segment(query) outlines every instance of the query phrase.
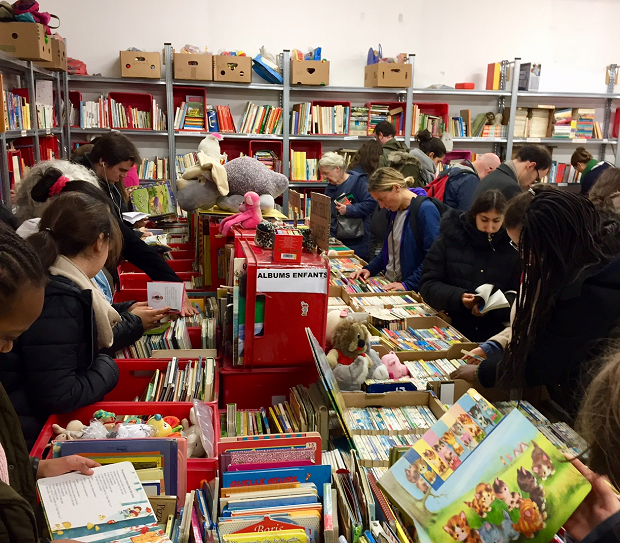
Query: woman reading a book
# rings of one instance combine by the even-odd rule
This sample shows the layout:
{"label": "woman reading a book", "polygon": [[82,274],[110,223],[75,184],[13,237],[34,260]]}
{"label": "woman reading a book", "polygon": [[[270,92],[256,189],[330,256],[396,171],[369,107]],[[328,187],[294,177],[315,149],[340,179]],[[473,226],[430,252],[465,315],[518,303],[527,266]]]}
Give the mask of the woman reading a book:
{"label": "woman reading a book", "polygon": [[327,186],[324,193],[332,200],[331,209],[331,222],[330,235],[338,239],[354,251],[356,255],[365,260],[368,259],[368,247],[370,235],[370,218],[376,206],[376,202],[368,192],[366,175],[351,171],[346,171],[344,159],[341,155],[333,152],[326,152],[319,162],[319,169],[323,178],[327,180]]}
{"label": "woman reading a book", "polygon": [[100,350],[113,346],[114,338],[113,327],[120,322],[120,317],[93,283],[92,279],[108,260],[113,262],[118,258],[122,242],[119,228],[108,207],[100,201],[80,193],[60,194],[44,211],[39,226],[39,232],[29,237],[28,241],[35,249],[45,268],[49,269],[50,279],[45,289],[45,301],[41,314],[30,328],[16,341],[12,353],[0,354],[0,378],[20,418],[27,443],[32,445],[48,417],[54,413],[63,413],[101,400],[118,382],[118,369],[114,360]]}
{"label": "woman reading a book", "polygon": [[620,223],[602,217],[589,200],[560,190],[541,190],[534,195],[529,191],[514,198],[506,210],[505,227],[521,257],[522,269],[522,284],[516,303],[511,327],[502,339],[494,338],[474,353],[487,358],[477,365],[461,366],[452,376],[479,381],[485,387],[499,386],[514,387],[546,385],[552,399],[565,412],[560,414],[569,421],[574,418],[592,359],[617,325],[620,315]]}
{"label": "woman reading a book", "polygon": [[611,163],[596,160],[584,147],[577,147],[571,157],[571,166],[581,174],[580,180],[581,186],[581,194],[588,195],[590,191],[600,177],[608,168],[612,167]]}
{"label": "woman reading a book", "polygon": [[377,170],[371,177],[368,184],[368,189],[373,198],[378,202],[380,208],[384,208],[389,211],[387,231],[382,250],[366,267],[351,274],[352,279],[365,279],[383,272],[391,283],[386,286],[387,290],[404,291],[417,290],[422,268],[423,260],[439,233],[440,212],[432,201],[420,195],[425,193],[422,189],[410,189],[411,178],[405,179],[401,173],[393,168],[385,167]]}
{"label": "woman reading a book", "polygon": [[[45,524],[38,505],[35,484],[36,479],[64,474],[73,471],[78,471],[87,475],[92,475],[92,468],[98,466],[98,462],[78,456],[40,461],[29,457],[17,415],[4,388],[0,384],[0,410],[2,414],[2,423],[0,427],[0,499],[2,503],[2,514],[0,518],[0,541],[14,543],[39,543],[42,539],[42,530]],[[48,277],[34,250],[7,226],[0,223],[0,352],[8,353],[19,336],[35,322],[43,307]]]}
{"label": "woman reading a book", "polygon": [[483,341],[503,330],[510,317],[510,306],[484,311],[489,308],[475,290],[484,285],[492,286],[492,291],[518,291],[520,272],[519,254],[510,246],[510,239],[502,224],[507,203],[501,191],[493,190],[485,192],[475,201],[468,212],[462,213],[456,210],[450,210],[443,216],[440,226],[440,235],[427,254],[424,262],[419,286],[421,294],[426,302],[437,310],[444,310],[450,315],[453,325],[471,341]]}

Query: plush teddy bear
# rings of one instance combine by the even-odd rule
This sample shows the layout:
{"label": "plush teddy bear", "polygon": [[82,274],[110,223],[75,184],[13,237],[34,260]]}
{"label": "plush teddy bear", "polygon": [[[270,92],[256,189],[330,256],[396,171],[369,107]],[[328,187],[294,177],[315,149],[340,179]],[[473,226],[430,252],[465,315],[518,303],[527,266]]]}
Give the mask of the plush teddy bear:
{"label": "plush teddy bear", "polygon": [[368,314],[363,312],[357,313],[347,308],[347,309],[328,311],[326,322],[326,344],[331,347],[333,345],[332,341],[334,333],[340,321],[347,318],[360,322],[366,322],[368,319]]}
{"label": "plush teddy bear", "polygon": [[348,317],[340,319],[334,329],[331,342],[333,347],[327,355],[327,359],[332,369],[335,378],[342,390],[359,390],[366,379],[387,379],[387,370],[381,363],[377,353],[370,349],[370,333],[364,324]]}
{"label": "plush teddy bear", "polygon": [[397,355],[392,351],[381,358],[382,364],[386,367],[390,379],[400,379],[398,378],[409,376],[409,372],[407,367],[405,364],[401,363]]}
{"label": "plush teddy bear", "polygon": [[220,160],[222,156],[219,150],[219,140],[210,134],[199,144],[198,165],[188,169],[177,182],[177,201],[183,210],[190,211],[199,208],[209,208],[215,205],[227,211],[237,212],[246,192],[255,191],[260,197],[260,207],[262,211],[274,209],[276,197],[280,196],[288,187],[288,178],[282,174],[275,172],[256,159],[245,156],[234,159],[221,166]]}

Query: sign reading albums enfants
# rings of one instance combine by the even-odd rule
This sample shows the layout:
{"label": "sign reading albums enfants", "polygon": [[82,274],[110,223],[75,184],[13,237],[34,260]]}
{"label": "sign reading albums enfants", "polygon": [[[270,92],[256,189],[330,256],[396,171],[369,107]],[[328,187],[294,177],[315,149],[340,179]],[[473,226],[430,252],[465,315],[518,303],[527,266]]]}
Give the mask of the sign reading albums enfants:
{"label": "sign reading albums enfants", "polygon": [[257,277],[256,292],[295,292],[327,294],[327,270],[316,268],[309,268],[305,269],[299,268],[277,268],[273,269],[261,269],[257,270]]}

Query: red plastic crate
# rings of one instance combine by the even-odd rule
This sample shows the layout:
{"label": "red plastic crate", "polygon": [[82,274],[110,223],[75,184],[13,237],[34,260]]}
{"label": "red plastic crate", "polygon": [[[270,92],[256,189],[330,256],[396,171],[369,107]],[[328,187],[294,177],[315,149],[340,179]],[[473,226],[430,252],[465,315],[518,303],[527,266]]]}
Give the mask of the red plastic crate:
{"label": "red plastic crate", "polygon": [[[181,104],[186,101],[187,96],[191,96],[200,97],[203,105],[203,113],[205,116],[204,123],[205,121],[205,128],[203,128],[201,132],[207,132],[206,125],[206,113],[207,95],[205,87],[177,86],[173,86],[173,109],[176,113],[177,108],[180,108]],[[184,130],[183,128],[175,129],[175,130],[181,132],[195,133],[201,131],[193,130]]]}
{"label": "red plastic crate", "polygon": [[[134,402],[134,397],[140,397],[146,389],[156,370],[165,371],[171,358],[163,359],[115,359],[119,370],[119,379],[118,383],[114,389],[106,395],[103,401],[108,402]],[[219,361],[216,359],[216,369],[214,381],[214,400],[210,402],[205,402],[217,409],[219,394]],[[198,357],[189,359],[178,359],[179,369],[184,369],[189,360],[198,360]],[[163,405],[166,405],[172,402],[157,402]],[[187,403],[185,402],[174,402],[175,403]]]}
{"label": "red plastic crate", "polygon": [[255,239],[256,229],[245,229],[237,225],[233,226],[231,231],[234,235],[234,249],[236,258],[244,258],[243,250],[240,243],[243,239],[251,242]]}
{"label": "red plastic crate", "polygon": [[189,250],[174,250],[167,253],[170,257],[171,260],[186,260],[188,259],[195,260],[195,251],[193,248]]}
{"label": "red plastic crate", "polygon": [[139,302],[143,301],[147,301],[148,297],[146,288],[138,289],[133,288],[133,289],[126,288],[124,289],[118,290],[114,293],[113,298],[113,303],[120,303],[130,301],[135,301]]}
{"label": "red plastic crate", "polygon": [[[319,141],[313,141],[293,140],[290,144],[290,151],[301,152],[306,152],[306,159],[315,159],[320,160],[322,156],[322,143]],[[291,178],[291,182],[317,182],[303,179],[295,179]],[[318,178],[321,180],[320,172],[318,172],[318,167],[317,165]],[[291,176],[293,170],[291,160]]]}
{"label": "red plastic crate", "polygon": [[405,118],[407,106],[406,102],[390,102],[378,101],[376,102],[370,102],[365,105],[369,108],[368,118],[368,122],[367,135],[371,136],[375,135],[370,132],[371,126],[370,121],[371,117],[370,112],[370,107],[373,105],[377,105],[388,106],[390,110],[396,109],[402,107],[403,111],[399,117],[400,121],[397,127],[393,122],[391,123],[395,126],[396,132],[396,136],[403,136],[404,134]]}
{"label": "red plastic crate", "polygon": [[[143,93],[111,92],[107,95],[110,100],[114,100],[125,108],[130,107],[140,111],[149,112],[151,115],[151,126],[147,128],[142,128],[132,127],[127,129],[138,130],[153,130],[153,98],[151,94]],[[121,127],[113,125],[112,118],[112,108],[110,108],[109,117],[110,126],[115,129],[124,130]]]}
{"label": "red plastic crate", "polygon": [[[129,289],[142,289],[147,288],[147,283],[151,282],[150,277],[145,273],[122,273],[119,277],[121,290],[126,288]],[[189,281],[194,277],[200,276],[198,272],[191,271],[189,272],[176,272],[179,278],[184,281]]]}
{"label": "red plastic crate", "polygon": [[250,149],[249,140],[244,140],[226,139],[226,138],[220,142],[220,148],[222,154],[226,153],[228,161],[230,161],[241,156],[250,156]]}
{"label": "red plastic crate", "polygon": [[[171,260],[166,260],[166,263],[170,266],[173,271],[178,272],[189,272],[194,271],[194,259],[173,259]],[[141,269],[127,261],[124,261],[119,265],[118,270],[118,274],[127,273],[143,273]]]}
{"label": "red plastic crate", "polygon": [[283,152],[283,142],[275,140],[274,141],[268,140],[250,140],[249,145],[249,156],[254,158],[256,151],[273,151],[281,160]]}
{"label": "red plastic crate", "polygon": [[[414,105],[417,105],[421,114],[428,115],[437,116],[442,118],[445,126],[448,126],[449,120],[449,105],[446,103],[417,103]],[[417,127],[412,127],[412,131],[416,131]],[[416,135],[417,133],[411,135]]]}
{"label": "red plastic crate", "polygon": [[168,246],[172,248],[174,252],[174,250],[194,250],[194,244],[192,243],[169,243]]}
{"label": "red plastic crate", "polygon": [[[86,424],[91,419],[94,412],[100,409],[113,412],[117,415],[151,415],[160,414],[164,416],[175,416],[180,419],[189,417],[190,404],[186,403],[162,402],[107,402],[103,401],[87,406],[66,414],[49,416],[30,454],[38,458],[47,458],[46,448],[53,438],[52,424],[58,424],[64,428],[72,420],[77,419]],[[202,487],[202,481],[210,481],[216,476],[218,467],[218,458],[190,458],[187,462],[187,489],[191,490]],[[213,425],[215,436],[215,451],[220,438],[220,422],[218,410],[214,409]]]}
{"label": "red plastic crate", "polygon": [[273,405],[274,401],[278,403],[289,397],[290,389],[299,384],[307,386],[319,380],[315,364],[299,367],[238,369],[229,362],[224,361],[220,367],[220,380],[221,384],[220,407],[224,409],[228,403],[236,403],[239,409],[254,409]]}
{"label": "red plastic crate", "polygon": [[[340,106],[348,107],[349,111],[347,119],[344,123],[344,127],[348,128],[351,108],[351,102],[345,101],[327,101],[319,100],[317,101],[312,101],[311,106],[329,107]],[[320,134],[329,135],[341,135],[340,133],[330,132],[324,132]],[[314,127],[313,125],[312,130],[313,133],[319,133],[314,131]],[[343,133],[348,135],[348,131]]]}

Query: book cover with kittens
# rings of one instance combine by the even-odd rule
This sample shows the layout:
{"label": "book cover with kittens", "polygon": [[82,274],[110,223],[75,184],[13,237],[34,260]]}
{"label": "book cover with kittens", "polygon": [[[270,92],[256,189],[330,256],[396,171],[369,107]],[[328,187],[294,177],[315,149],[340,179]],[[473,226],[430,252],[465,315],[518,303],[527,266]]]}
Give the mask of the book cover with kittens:
{"label": "book cover with kittens", "polygon": [[470,389],[408,452],[404,454],[380,480],[379,484],[395,504],[424,531],[419,540],[437,543],[460,541],[472,543],[549,542],[590,491],[590,484],[540,432],[516,409],[504,417],[474,389]]}

